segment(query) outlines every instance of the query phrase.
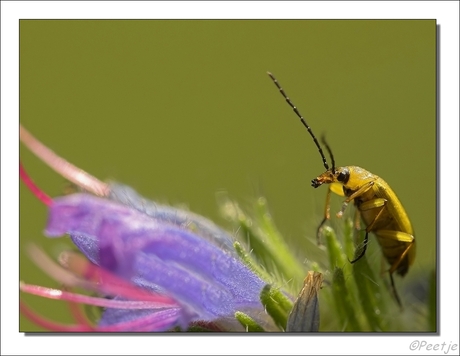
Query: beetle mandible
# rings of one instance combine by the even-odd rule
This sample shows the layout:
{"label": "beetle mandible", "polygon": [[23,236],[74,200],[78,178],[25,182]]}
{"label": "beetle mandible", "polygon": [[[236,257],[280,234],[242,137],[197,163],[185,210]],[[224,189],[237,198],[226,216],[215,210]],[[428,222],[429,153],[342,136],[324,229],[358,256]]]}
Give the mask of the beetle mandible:
{"label": "beetle mandible", "polygon": [[387,183],[380,177],[358,166],[335,167],[335,161],[331,149],[324,139],[322,140],[331,158],[331,169],[328,164],[320,144],[302,115],[286,94],[272,73],[267,72],[285,99],[308,131],[319,151],[326,171],[311,181],[311,185],[316,188],[324,184],[329,184],[326,200],[325,215],[317,230],[317,238],[319,244],[321,230],[326,221],[330,218],[330,197],[331,191],[346,198],[341,209],[337,214],[338,218],[342,216],[348,204],[353,200],[359,217],[360,215],[366,226],[362,250],[350,263],[355,263],[364,256],[367,248],[369,232],[373,232],[377,238],[385,258],[390,265],[389,272],[392,290],[397,302],[401,306],[400,300],[395,288],[393,277],[394,272],[402,276],[407,273],[415,258],[415,240],[413,228],[406,212],[396,195]]}

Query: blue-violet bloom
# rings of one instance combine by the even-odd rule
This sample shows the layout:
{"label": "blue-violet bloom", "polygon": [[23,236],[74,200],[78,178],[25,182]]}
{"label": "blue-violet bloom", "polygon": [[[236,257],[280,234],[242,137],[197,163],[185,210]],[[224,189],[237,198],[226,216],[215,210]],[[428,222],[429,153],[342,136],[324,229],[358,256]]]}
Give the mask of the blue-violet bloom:
{"label": "blue-violet bloom", "polygon": [[[44,297],[65,300],[72,302],[93,305],[105,308],[96,326],[83,321],[82,315],[75,313],[78,325],[64,326],[51,322],[36,314],[21,302],[21,309],[27,316],[48,329],[66,331],[166,331],[175,329],[186,330],[191,325],[198,325],[210,330],[231,331],[245,331],[245,327],[234,316],[241,315],[268,331],[281,330],[267,314],[261,300],[261,294],[267,284],[246,265],[240,259],[234,249],[232,236],[205,218],[183,210],[150,202],[142,198],[130,188],[119,184],[110,185],[100,182],[57,156],[21,127],[21,140],[35,153],[59,172],[85,188],[97,193],[100,197],[85,193],[77,193],[53,199],[48,197],[36,187],[20,165],[21,178],[29,187],[50,209],[45,234],[53,238],[67,234],[87,259],[74,253],[62,252],[59,266],[37,249],[31,254],[38,265],[67,287],[80,287],[99,293],[102,297],[86,296],[69,291],[52,289],[21,283],[21,291]],[[79,180],[83,176],[88,185]]]}

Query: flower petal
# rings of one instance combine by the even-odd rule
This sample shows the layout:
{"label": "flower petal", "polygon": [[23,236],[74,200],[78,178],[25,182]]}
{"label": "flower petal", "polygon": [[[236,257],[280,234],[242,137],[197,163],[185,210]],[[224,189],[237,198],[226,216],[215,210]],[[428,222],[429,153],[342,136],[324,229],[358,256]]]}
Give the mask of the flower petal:
{"label": "flower petal", "polygon": [[154,219],[132,208],[104,199],[85,194],[75,194],[55,199],[50,209],[50,214],[46,231],[48,235],[55,236],[70,233],[75,243],[90,260],[115,274],[152,290],[162,290],[182,304],[186,313],[196,314],[196,320],[212,320],[217,317],[233,315],[236,310],[253,307],[263,310],[259,295],[264,283],[238,259],[215,245],[186,229]]}
{"label": "flower petal", "polygon": [[161,204],[145,199],[130,187],[119,183],[109,183],[110,193],[109,198],[122,204],[133,208],[151,217],[161,221],[168,222],[177,226],[186,228],[231,254],[235,254],[233,246],[233,238],[224,230],[219,227],[210,220],[192,212]]}

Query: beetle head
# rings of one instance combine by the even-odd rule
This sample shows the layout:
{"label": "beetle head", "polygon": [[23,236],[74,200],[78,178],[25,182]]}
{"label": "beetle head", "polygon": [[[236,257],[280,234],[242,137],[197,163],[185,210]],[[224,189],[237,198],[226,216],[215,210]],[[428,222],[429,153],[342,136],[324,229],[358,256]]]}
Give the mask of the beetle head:
{"label": "beetle head", "polygon": [[340,183],[345,185],[348,181],[350,177],[350,172],[348,167],[336,167],[338,168],[328,170],[311,181],[311,184],[315,189],[323,184]]}

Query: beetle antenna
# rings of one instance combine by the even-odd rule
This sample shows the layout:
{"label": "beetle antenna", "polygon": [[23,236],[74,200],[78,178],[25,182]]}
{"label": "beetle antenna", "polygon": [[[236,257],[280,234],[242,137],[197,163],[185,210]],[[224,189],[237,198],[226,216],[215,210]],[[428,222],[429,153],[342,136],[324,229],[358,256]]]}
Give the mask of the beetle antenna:
{"label": "beetle antenna", "polygon": [[332,168],[332,172],[336,171],[335,170],[335,162],[334,157],[332,153],[332,151],[326,140],[324,134],[321,139],[321,140],[323,144],[326,148],[330,156],[331,160]]}
{"label": "beetle antenna", "polygon": [[[308,124],[300,113],[297,108],[286,94],[283,89],[280,85],[277,80],[273,75],[272,73],[268,72],[267,73],[273,81],[285,99],[287,103],[288,103],[299,118],[302,123],[306,128],[310,134],[314,141],[318,149],[323,161],[324,167],[329,171],[329,167],[326,160],[325,156],[319,143]],[[330,150],[328,148],[329,152],[330,154]]]}

